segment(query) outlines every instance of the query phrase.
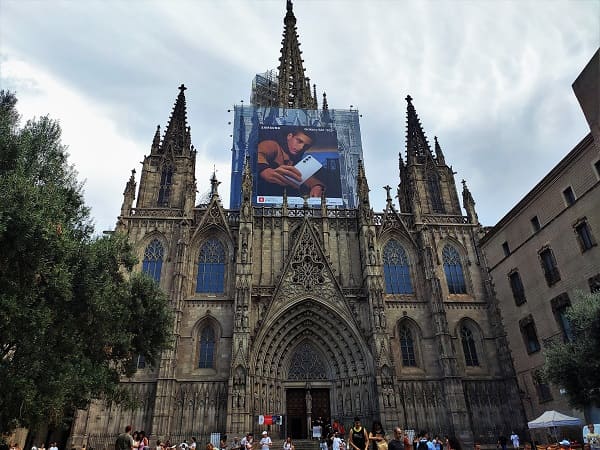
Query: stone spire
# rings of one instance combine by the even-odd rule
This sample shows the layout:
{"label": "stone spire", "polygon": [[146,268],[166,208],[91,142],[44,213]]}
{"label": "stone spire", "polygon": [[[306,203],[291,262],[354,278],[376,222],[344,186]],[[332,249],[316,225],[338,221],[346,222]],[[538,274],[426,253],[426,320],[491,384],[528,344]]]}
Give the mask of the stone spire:
{"label": "stone spire", "polygon": [[187,125],[186,100],[184,92],[187,88],[182,84],[179,88],[180,91],[176,101],[166,129],[161,148],[161,152],[164,153],[170,150],[176,155],[183,155],[188,156],[190,153],[191,140],[190,129]]}
{"label": "stone spire", "polygon": [[130,178],[126,184],[125,189],[123,193],[124,199],[122,205],[121,212],[121,216],[127,216],[131,214],[131,211],[135,197],[136,186],[135,175],[136,172],[135,169],[132,169]]}
{"label": "stone spire", "polygon": [[437,136],[434,136],[436,160],[438,165],[445,165],[445,158],[440,145],[439,144]]}
{"label": "stone spire", "polygon": [[463,178],[462,182],[463,188],[462,194],[463,200],[463,206],[466,210],[468,221],[473,224],[477,224],[479,223],[477,214],[475,210],[475,202],[468,188],[465,180]]}
{"label": "stone spire", "polygon": [[406,98],[407,103],[407,160],[408,164],[414,163],[419,160],[421,162],[428,155],[432,157],[431,150],[416,111],[412,103],[412,98],[409,94]]}
{"label": "stone spire", "polygon": [[157,127],[153,140],[151,150],[151,154],[155,154],[159,152],[160,150],[160,125],[157,125]]}
{"label": "stone spire", "polygon": [[296,25],[296,20],[293,10],[293,5],[291,0],[287,0],[287,11],[284,21],[284,28],[281,53],[279,60],[280,64],[278,68],[278,91],[277,98],[280,107],[291,108],[317,109],[317,105],[316,98],[313,98],[309,79],[304,75],[303,61],[301,54]]}

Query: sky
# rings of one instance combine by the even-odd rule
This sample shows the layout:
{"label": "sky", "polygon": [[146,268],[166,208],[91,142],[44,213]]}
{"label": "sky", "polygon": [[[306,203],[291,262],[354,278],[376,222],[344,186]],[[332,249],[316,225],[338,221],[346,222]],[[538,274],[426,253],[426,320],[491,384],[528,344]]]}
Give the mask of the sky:
{"label": "sky", "polygon": [[[590,131],[570,86],[600,45],[600,0],[526,1],[295,0],[294,8],[306,73],[317,86],[319,101],[325,90],[330,108],[359,109],[365,168],[375,211],[384,210],[386,185],[398,185],[398,152],[405,152],[406,96],[410,94],[430,144],[437,135],[447,162],[456,173],[457,187],[464,178],[475,200],[480,223],[492,227]],[[157,124],[164,130],[182,82],[186,85],[187,114],[197,158],[198,199],[210,189],[210,177],[214,168],[221,183],[219,192],[226,208],[229,203],[233,105],[249,101],[253,75],[278,67],[285,10],[285,0],[174,0],[168,1],[126,0],[0,0],[0,88],[16,91],[22,121],[47,114],[60,121],[72,164],[76,167],[98,233],[114,228],[131,168],[136,169],[138,182],[144,155],[148,155]]]}

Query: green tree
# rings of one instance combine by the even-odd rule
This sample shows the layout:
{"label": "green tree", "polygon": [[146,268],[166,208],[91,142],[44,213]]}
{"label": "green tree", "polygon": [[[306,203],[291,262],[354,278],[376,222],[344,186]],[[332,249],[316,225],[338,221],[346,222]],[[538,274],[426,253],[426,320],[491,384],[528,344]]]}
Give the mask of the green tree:
{"label": "green tree", "polygon": [[567,311],[566,315],[571,328],[571,337],[569,341],[551,346],[545,353],[545,377],[550,382],[565,389],[571,405],[581,409],[594,405],[600,405],[600,337],[600,293],[587,294],[578,292],[576,302]]}
{"label": "green tree", "polygon": [[157,362],[161,352],[170,346],[171,312],[166,297],[149,277],[131,272],[136,262],[132,247],[125,237],[117,235],[96,237],[75,171],[68,163],[66,149],[61,143],[60,125],[46,116],[29,121],[20,129],[14,94],[0,90],[0,434],[17,426],[34,427],[38,424],[59,424],[67,412],[87,405],[94,398],[122,401],[129,399],[119,384],[121,376],[130,376],[134,370],[133,361],[141,354],[151,367]]}

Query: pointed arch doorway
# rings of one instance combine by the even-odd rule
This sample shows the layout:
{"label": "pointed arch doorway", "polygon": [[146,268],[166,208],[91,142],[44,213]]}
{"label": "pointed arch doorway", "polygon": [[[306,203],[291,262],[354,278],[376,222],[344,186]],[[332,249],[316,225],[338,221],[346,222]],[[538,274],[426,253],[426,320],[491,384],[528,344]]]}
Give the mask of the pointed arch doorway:
{"label": "pointed arch doorway", "polygon": [[318,419],[329,420],[331,416],[330,395],[329,368],[321,352],[310,341],[304,341],[296,347],[290,361],[286,386],[286,402],[287,434],[294,439],[306,439],[312,437],[312,426]]}

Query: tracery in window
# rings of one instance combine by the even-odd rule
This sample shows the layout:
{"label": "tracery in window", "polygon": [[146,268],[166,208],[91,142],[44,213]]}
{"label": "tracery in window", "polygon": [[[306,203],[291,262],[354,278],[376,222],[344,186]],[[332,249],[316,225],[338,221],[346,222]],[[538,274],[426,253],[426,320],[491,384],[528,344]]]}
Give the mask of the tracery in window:
{"label": "tracery in window", "polygon": [[460,256],[457,250],[453,247],[447,244],[444,248],[442,253],[445,273],[450,294],[466,294],[466,286]]}
{"label": "tracery in window", "polygon": [[158,283],[160,280],[162,265],[164,254],[164,247],[158,239],[153,239],[146,248],[144,252],[144,257],[142,265],[142,271],[147,274]]}
{"label": "tracery in window", "polygon": [[406,253],[403,247],[395,240],[391,240],[385,245],[383,254],[384,272],[386,287],[386,293],[391,294],[412,294],[413,290],[410,275],[410,270]]}
{"label": "tracery in window", "polygon": [[399,333],[400,339],[400,345],[402,356],[402,362],[403,366],[408,367],[415,367],[417,366],[415,353],[414,340],[412,331],[408,324],[400,325]]}
{"label": "tracery in window", "polygon": [[472,331],[466,326],[464,324],[461,328],[461,338],[464,356],[465,356],[465,362],[467,366],[479,366],[479,362],[476,347]]}
{"label": "tracery in window", "polygon": [[206,326],[202,331],[200,336],[199,351],[199,359],[198,368],[214,368],[215,334],[213,328],[210,326]]}
{"label": "tracery in window", "polygon": [[218,239],[214,238],[205,242],[200,249],[196,288],[196,292],[213,293],[224,293],[225,258],[225,251],[223,246]]}
{"label": "tracery in window", "polygon": [[297,347],[292,357],[288,377],[289,380],[325,380],[328,378],[326,368],[318,351],[309,342],[304,342]]}

